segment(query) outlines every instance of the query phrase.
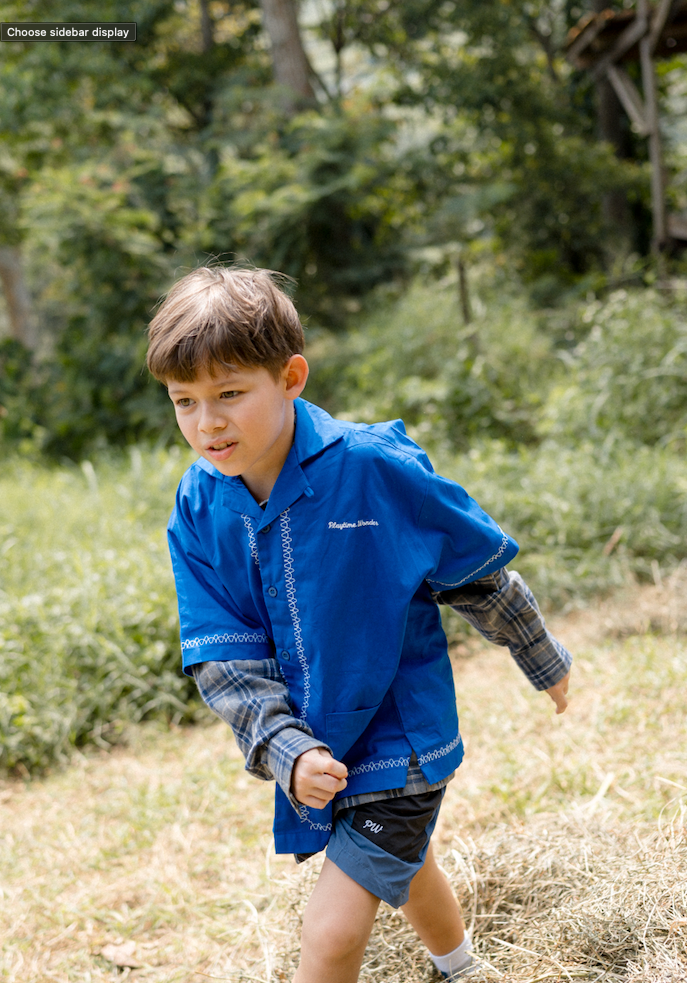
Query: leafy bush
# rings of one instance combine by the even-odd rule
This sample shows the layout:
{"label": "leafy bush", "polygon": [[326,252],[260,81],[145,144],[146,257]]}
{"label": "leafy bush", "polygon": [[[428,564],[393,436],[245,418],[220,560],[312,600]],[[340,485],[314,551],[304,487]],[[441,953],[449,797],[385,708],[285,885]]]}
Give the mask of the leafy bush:
{"label": "leafy bush", "polygon": [[520,542],[521,553],[511,565],[522,572],[541,601],[558,607],[573,599],[602,594],[633,579],[650,580],[661,567],[665,572],[687,558],[687,464],[682,457],[660,447],[638,447],[632,443],[616,441],[608,451],[590,443],[568,448],[549,440],[541,446],[511,450],[501,441],[482,442],[461,458],[437,458],[437,469],[457,481]]}
{"label": "leafy bush", "polygon": [[646,444],[678,442],[675,449],[684,448],[687,431],[687,320],[678,305],[665,301],[652,290],[629,292],[620,289],[604,301],[596,300],[580,309],[579,319],[587,328],[586,336],[573,351],[561,353],[567,370],[549,396],[540,429],[542,433],[564,442],[591,440],[604,444],[618,440],[631,440]]}
{"label": "leafy bush", "polygon": [[305,396],[344,417],[368,422],[401,417],[419,442],[465,449],[479,437],[500,437],[512,443],[536,440],[535,426],[549,376],[556,365],[549,337],[538,329],[536,319],[521,299],[511,297],[491,304],[466,328],[461,322],[456,284],[451,283],[417,284],[397,302],[365,317],[357,329],[344,336],[316,332],[307,350],[313,369]]}
{"label": "leafy bush", "polygon": [[175,596],[163,529],[182,467],[179,452],[142,454],[134,449],[129,464],[102,459],[96,470],[89,461],[79,468],[46,469],[20,461],[5,466],[0,484],[4,512],[0,524],[0,552],[4,560],[0,575],[0,770],[39,771],[66,757],[72,747],[94,741],[107,746],[121,738],[125,723],[157,716],[178,721],[193,719],[196,709],[193,681],[181,676]]}
{"label": "leafy bush", "polygon": [[31,415],[40,431],[39,447],[57,459],[66,456],[78,460],[107,445],[120,446],[147,439],[168,421],[164,393],[145,371],[146,329],[156,300],[173,277],[168,260],[159,243],[159,222],[152,208],[132,207],[129,185],[136,170],[130,161],[119,160],[107,165],[88,164],[76,169],[60,168],[44,172],[40,185],[33,186],[25,201],[26,221],[36,226],[27,258],[34,271],[41,271],[36,287],[39,316],[51,335],[49,351],[35,361],[32,388],[26,389],[24,415]]}

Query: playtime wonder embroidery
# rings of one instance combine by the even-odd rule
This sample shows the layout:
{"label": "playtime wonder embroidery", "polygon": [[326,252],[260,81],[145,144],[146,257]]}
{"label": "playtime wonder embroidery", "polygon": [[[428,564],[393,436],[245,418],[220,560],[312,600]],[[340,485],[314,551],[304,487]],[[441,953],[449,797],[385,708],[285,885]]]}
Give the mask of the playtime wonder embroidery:
{"label": "playtime wonder embroidery", "polygon": [[379,524],[376,520],[372,519],[368,520],[359,519],[354,522],[339,522],[329,521],[328,526],[329,529],[338,529],[338,530],[358,528],[368,526],[378,526]]}

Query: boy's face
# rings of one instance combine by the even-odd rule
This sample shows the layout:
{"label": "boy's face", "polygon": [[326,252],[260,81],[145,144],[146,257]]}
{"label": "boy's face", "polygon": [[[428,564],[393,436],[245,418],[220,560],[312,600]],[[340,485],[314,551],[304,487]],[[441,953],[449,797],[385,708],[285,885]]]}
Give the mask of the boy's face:
{"label": "boy's face", "polygon": [[169,381],[168,392],[174,406],[178,424],[185,438],[194,450],[224,475],[241,477],[251,492],[259,499],[268,497],[290,450],[294,429],[293,401],[303,389],[307,378],[307,364],[302,355],[294,355],[275,378],[265,367],[219,366],[212,372],[202,371],[190,382]]}

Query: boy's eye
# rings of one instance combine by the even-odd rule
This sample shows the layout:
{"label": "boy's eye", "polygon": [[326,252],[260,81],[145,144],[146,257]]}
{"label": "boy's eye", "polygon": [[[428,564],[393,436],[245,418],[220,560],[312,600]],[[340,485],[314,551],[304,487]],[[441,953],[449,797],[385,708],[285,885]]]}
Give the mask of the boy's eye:
{"label": "boy's eye", "polygon": [[222,399],[231,399],[236,397],[241,394],[239,391],[235,391],[224,391],[220,394]]}
{"label": "boy's eye", "polygon": [[183,407],[187,407],[191,405],[193,401],[190,397],[181,397],[175,401],[177,406]]}

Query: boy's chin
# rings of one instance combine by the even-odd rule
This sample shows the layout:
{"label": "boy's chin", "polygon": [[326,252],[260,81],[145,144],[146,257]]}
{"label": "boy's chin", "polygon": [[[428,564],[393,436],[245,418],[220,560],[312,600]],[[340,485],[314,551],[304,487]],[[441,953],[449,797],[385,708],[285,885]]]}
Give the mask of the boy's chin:
{"label": "boy's chin", "polygon": [[229,461],[217,461],[207,455],[203,455],[213,466],[218,471],[222,474],[228,477],[237,477],[240,473],[240,469]]}

